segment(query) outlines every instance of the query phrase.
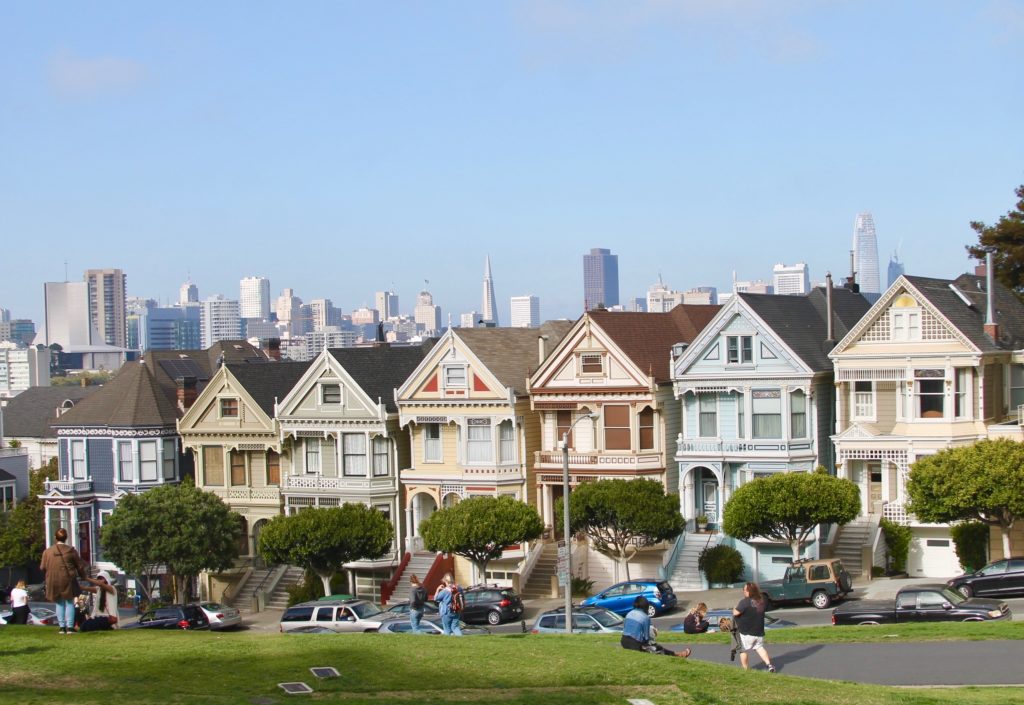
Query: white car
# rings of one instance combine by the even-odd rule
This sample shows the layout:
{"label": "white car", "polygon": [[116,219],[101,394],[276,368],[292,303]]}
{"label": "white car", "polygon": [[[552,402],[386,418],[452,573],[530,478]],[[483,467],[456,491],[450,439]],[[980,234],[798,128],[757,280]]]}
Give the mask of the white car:
{"label": "white car", "polygon": [[221,630],[231,628],[239,625],[243,622],[240,613],[237,609],[219,603],[211,602],[203,602],[198,605],[207,616],[211,630]]}
{"label": "white car", "polygon": [[[28,621],[28,625],[37,626],[52,626],[58,624],[56,612],[46,607],[36,606],[30,605],[30,611]],[[9,607],[0,612],[0,623],[5,625],[11,622],[13,612]]]}

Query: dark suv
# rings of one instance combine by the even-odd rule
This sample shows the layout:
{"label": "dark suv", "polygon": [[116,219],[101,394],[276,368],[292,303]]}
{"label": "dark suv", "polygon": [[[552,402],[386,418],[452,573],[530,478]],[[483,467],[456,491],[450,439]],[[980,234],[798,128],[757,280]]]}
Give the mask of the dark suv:
{"label": "dark suv", "polygon": [[186,630],[209,629],[209,620],[199,605],[189,604],[191,605],[171,605],[150,609],[143,613],[137,622],[124,625],[125,629],[143,628],[150,629],[173,629]]}
{"label": "dark suv", "polygon": [[465,606],[461,616],[462,620],[468,623],[486,623],[496,625],[521,618],[523,614],[523,604],[521,599],[514,589],[491,586],[475,586],[464,590],[464,598]]}

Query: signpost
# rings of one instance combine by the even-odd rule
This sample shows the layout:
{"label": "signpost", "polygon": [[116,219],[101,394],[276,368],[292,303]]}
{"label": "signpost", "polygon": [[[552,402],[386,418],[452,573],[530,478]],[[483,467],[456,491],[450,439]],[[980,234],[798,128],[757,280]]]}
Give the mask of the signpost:
{"label": "signpost", "polygon": [[558,584],[567,587],[571,585],[569,562],[570,558],[570,548],[566,545],[565,541],[558,541],[557,565],[556,569],[558,577]]}

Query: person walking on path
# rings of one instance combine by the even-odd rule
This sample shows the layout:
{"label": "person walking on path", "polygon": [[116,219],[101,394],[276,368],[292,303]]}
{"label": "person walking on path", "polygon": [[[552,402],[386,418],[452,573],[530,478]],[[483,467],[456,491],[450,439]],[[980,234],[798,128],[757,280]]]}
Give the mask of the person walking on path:
{"label": "person walking on path", "polygon": [[460,621],[460,611],[456,600],[462,600],[461,591],[450,573],[446,573],[443,578],[435,594],[434,598],[438,605],[442,626],[442,631],[444,635],[462,636]]}
{"label": "person walking on path", "polygon": [[64,528],[58,528],[54,536],[56,542],[43,552],[40,567],[45,573],[45,591],[46,601],[55,602],[60,634],[74,634],[75,622],[75,598],[78,594],[77,585],[78,577],[93,582],[88,576],[85,565],[75,548],[66,544],[68,534]]}
{"label": "person walking on path", "polygon": [[14,588],[10,591],[10,602],[12,609],[12,624],[23,625],[27,625],[30,610],[28,603],[28,595],[24,579],[18,581]]}
{"label": "person walking on path", "polygon": [[700,602],[692,608],[684,619],[683,625],[685,633],[692,634],[699,634],[707,632],[710,626],[709,622],[706,618],[706,614],[708,609],[706,603]]}
{"label": "person walking on path", "polygon": [[641,595],[635,598],[632,610],[626,615],[623,627],[623,632],[620,641],[621,646],[626,649],[677,657],[686,658],[691,654],[692,650],[687,648],[679,652],[669,650],[654,642],[651,637],[651,618],[648,613],[649,603],[646,597]]}
{"label": "person walking on path", "polygon": [[424,612],[424,608],[427,597],[426,591],[421,584],[417,576],[413,574],[410,579],[409,616],[412,633],[422,633],[420,625]]}
{"label": "person walking on path", "polygon": [[776,669],[772,663],[765,647],[765,616],[766,602],[757,584],[749,581],[744,587],[744,596],[733,610],[737,630],[740,637],[742,648],[740,655],[740,663],[744,670],[749,670],[749,651],[756,651],[758,655],[766,665],[768,671],[774,673]]}

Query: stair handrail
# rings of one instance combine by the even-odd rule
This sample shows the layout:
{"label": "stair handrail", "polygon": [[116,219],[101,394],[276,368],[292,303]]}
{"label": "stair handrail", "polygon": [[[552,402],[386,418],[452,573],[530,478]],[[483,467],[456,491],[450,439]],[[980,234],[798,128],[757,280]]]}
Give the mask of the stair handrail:
{"label": "stair handrail", "polygon": [[276,590],[277,586],[289,567],[287,564],[281,564],[265,576],[253,593],[253,598],[256,603],[254,607],[255,611],[262,611],[266,604],[268,598]]}
{"label": "stair handrail", "polygon": [[421,584],[427,592],[429,597],[432,597],[440,583],[445,573],[450,573],[454,574],[454,556],[450,554],[437,553],[433,563],[423,579]]}
{"label": "stair handrail", "polygon": [[386,606],[394,592],[400,579],[412,556],[411,552],[405,552],[392,577],[381,584],[381,605]]}
{"label": "stair handrail", "polygon": [[225,588],[221,597],[221,601],[226,603],[231,604],[247,581],[249,580],[253,572],[253,566],[246,566],[243,571],[242,576],[239,580]]}
{"label": "stair handrail", "polygon": [[673,574],[683,545],[685,541],[686,533],[685,531],[679,535],[674,543],[673,549],[665,554],[665,558],[658,570],[659,579],[666,580]]}
{"label": "stair handrail", "polygon": [[528,543],[526,555],[520,563],[518,568],[519,586],[520,591],[525,587],[540,558],[543,554],[546,547],[546,542],[542,539],[537,539],[532,544]]}

